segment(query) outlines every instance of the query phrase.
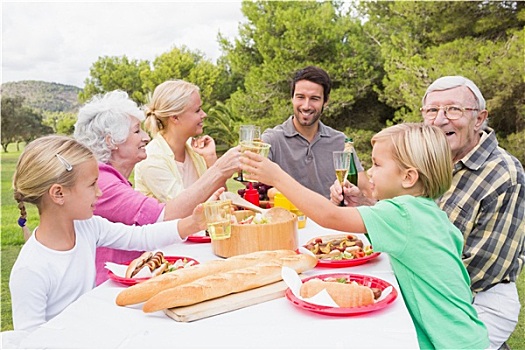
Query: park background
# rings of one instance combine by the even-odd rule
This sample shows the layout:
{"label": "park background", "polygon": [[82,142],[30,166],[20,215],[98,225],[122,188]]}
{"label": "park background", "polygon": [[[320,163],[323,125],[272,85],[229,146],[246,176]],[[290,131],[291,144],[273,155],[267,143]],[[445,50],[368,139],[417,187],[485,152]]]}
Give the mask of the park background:
{"label": "park background", "polygon": [[[334,83],[329,103],[323,114],[322,121],[353,138],[360,157],[366,167],[370,166],[370,137],[386,126],[401,122],[420,121],[421,98],[427,86],[438,77],[446,75],[463,75],[474,81],[484,94],[489,112],[489,126],[495,129],[500,144],[525,164],[525,28],[525,3],[517,1],[417,2],[273,2],[255,1],[242,3],[243,23],[239,25],[239,35],[232,40],[215,33],[223,54],[213,63],[203,53],[185,46],[173,47],[149,61],[126,56],[100,56],[92,65],[82,88],[52,83],[22,82],[2,84],[2,233],[2,330],[12,329],[8,284],[9,272],[23,242],[21,231],[15,222],[19,214],[12,196],[11,179],[17,157],[24,144],[39,136],[51,133],[72,134],[78,108],[94,95],[117,89],[124,90],[140,105],[147,102],[148,96],[158,84],[171,79],[183,79],[199,85],[207,117],[204,132],[214,137],[220,151],[237,144],[237,127],[242,124],[257,124],[263,129],[280,123],[292,114],[290,99],[290,80],[295,71],[308,65],[318,65],[329,73]],[[522,348],[525,343],[523,314],[519,325],[509,343],[514,348]],[[38,224],[36,208],[29,211],[29,226],[33,228]],[[519,283],[521,300],[524,305],[524,277],[522,272]]]}

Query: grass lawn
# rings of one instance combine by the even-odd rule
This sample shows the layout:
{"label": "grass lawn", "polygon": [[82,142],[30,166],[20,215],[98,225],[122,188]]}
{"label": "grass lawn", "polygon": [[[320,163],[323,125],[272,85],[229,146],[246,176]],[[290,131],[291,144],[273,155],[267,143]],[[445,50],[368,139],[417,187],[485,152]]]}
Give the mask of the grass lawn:
{"label": "grass lawn", "polygon": [[[11,181],[18,157],[20,153],[15,151],[14,145],[9,145],[14,147],[8,149],[9,153],[1,153],[1,266],[1,331],[9,330],[13,329],[11,314],[11,302],[8,283],[11,269],[23,243],[22,231],[17,224],[19,213],[17,206],[12,196]],[[525,312],[521,312],[518,324],[513,334],[507,343],[513,349],[525,349]],[[34,228],[38,223],[38,212],[34,206],[28,204],[28,224],[30,228]],[[517,282],[521,305],[525,305],[525,273],[522,272]],[[235,192],[244,186],[236,181],[230,180],[227,184],[230,191]]]}

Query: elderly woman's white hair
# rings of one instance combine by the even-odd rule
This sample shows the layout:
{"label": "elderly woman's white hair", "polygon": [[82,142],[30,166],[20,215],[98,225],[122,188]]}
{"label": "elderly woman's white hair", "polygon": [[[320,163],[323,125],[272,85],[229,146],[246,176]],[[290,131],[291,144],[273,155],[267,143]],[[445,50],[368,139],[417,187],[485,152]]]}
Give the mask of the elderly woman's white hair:
{"label": "elderly woman's white hair", "polygon": [[132,116],[141,121],[145,120],[144,112],[138,108],[137,104],[129,98],[127,92],[116,90],[103,95],[96,95],[78,111],[78,119],[75,125],[74,137],[80,142],[91,149],[98,161],[108,164],[113,149],[127,140],[131,126]]}

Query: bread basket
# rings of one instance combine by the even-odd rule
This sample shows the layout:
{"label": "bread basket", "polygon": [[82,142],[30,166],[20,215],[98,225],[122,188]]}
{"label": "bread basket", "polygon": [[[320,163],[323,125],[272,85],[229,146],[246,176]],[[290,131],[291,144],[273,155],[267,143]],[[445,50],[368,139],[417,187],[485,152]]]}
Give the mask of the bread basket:
{"label": "bread basket", "polygon": [[[298,239],[297,216],[289,211],[283,215],[278,215],[267,224],[232,224],[231,233],[231,238],[220,240],[212,240],[211,244],[213,252],[217,256],[226,258],[228,257],[260,251],[269,250],[288,249],[295,250],[298,246]],[[238,222],[254,214],[252,210],[240,210],[234,212]]]}

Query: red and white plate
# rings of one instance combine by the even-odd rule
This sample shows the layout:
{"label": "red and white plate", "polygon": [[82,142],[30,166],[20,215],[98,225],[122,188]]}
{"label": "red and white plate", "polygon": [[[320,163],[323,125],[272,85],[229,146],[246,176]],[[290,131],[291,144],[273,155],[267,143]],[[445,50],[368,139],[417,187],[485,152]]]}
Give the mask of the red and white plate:
{"label": "red and white plate", "polygon": [[211,241],[211,240],[210,236],[205,235],[201,233],[197,233],[199,234],[194,234],[187,237],[187,241],[193,242],[196,243],[210,243]]}
{"label": "red and white plate", "polygon": [[[116,275],[112,272],[108,270],[108,275],[111,280],[130,286],[144,281],[149,279],[151,277],[137,278],[129,278],[121,277]],[[193,258],[181,256],[164,256],[165,260],[172,264],[179,260],[184,260],[185,258],[188,262],[193,261],[193,265],[199,264],[199,262]],[[130,261],[123,263],[123,265],[128,265],[132,262]]]}
{"label": "red and white plate", "polygon": [[391,284],[383,280],[372,276],[355,274],[328,274],[313,276],[303,279],[303,283],[313,278],[318,278],[323,280],[327,278],[346,278],[359,284],[373,288],[380,288],[383,292],[386,288],[391,287],[391,292],[379,301],[373,304],[367,306],[347,308],[323,306],[310,303],[300,299],[294,295],[290,289],[288,288],[285,293],[286,298],[296,307],[312,312],[332,316],[355,316],[380,310],[388,306],[397,298],[398,292]]}
{"label": "red and white plate", "polygon": [[349,267],[361,265],[367,263],[367,262],[376,258],[380,255],[380,252],[375,252],[371,254],[362,258],[350,259],[335,260],[329,259],[319,259],[316,267],[323,267],[336,268]]}

